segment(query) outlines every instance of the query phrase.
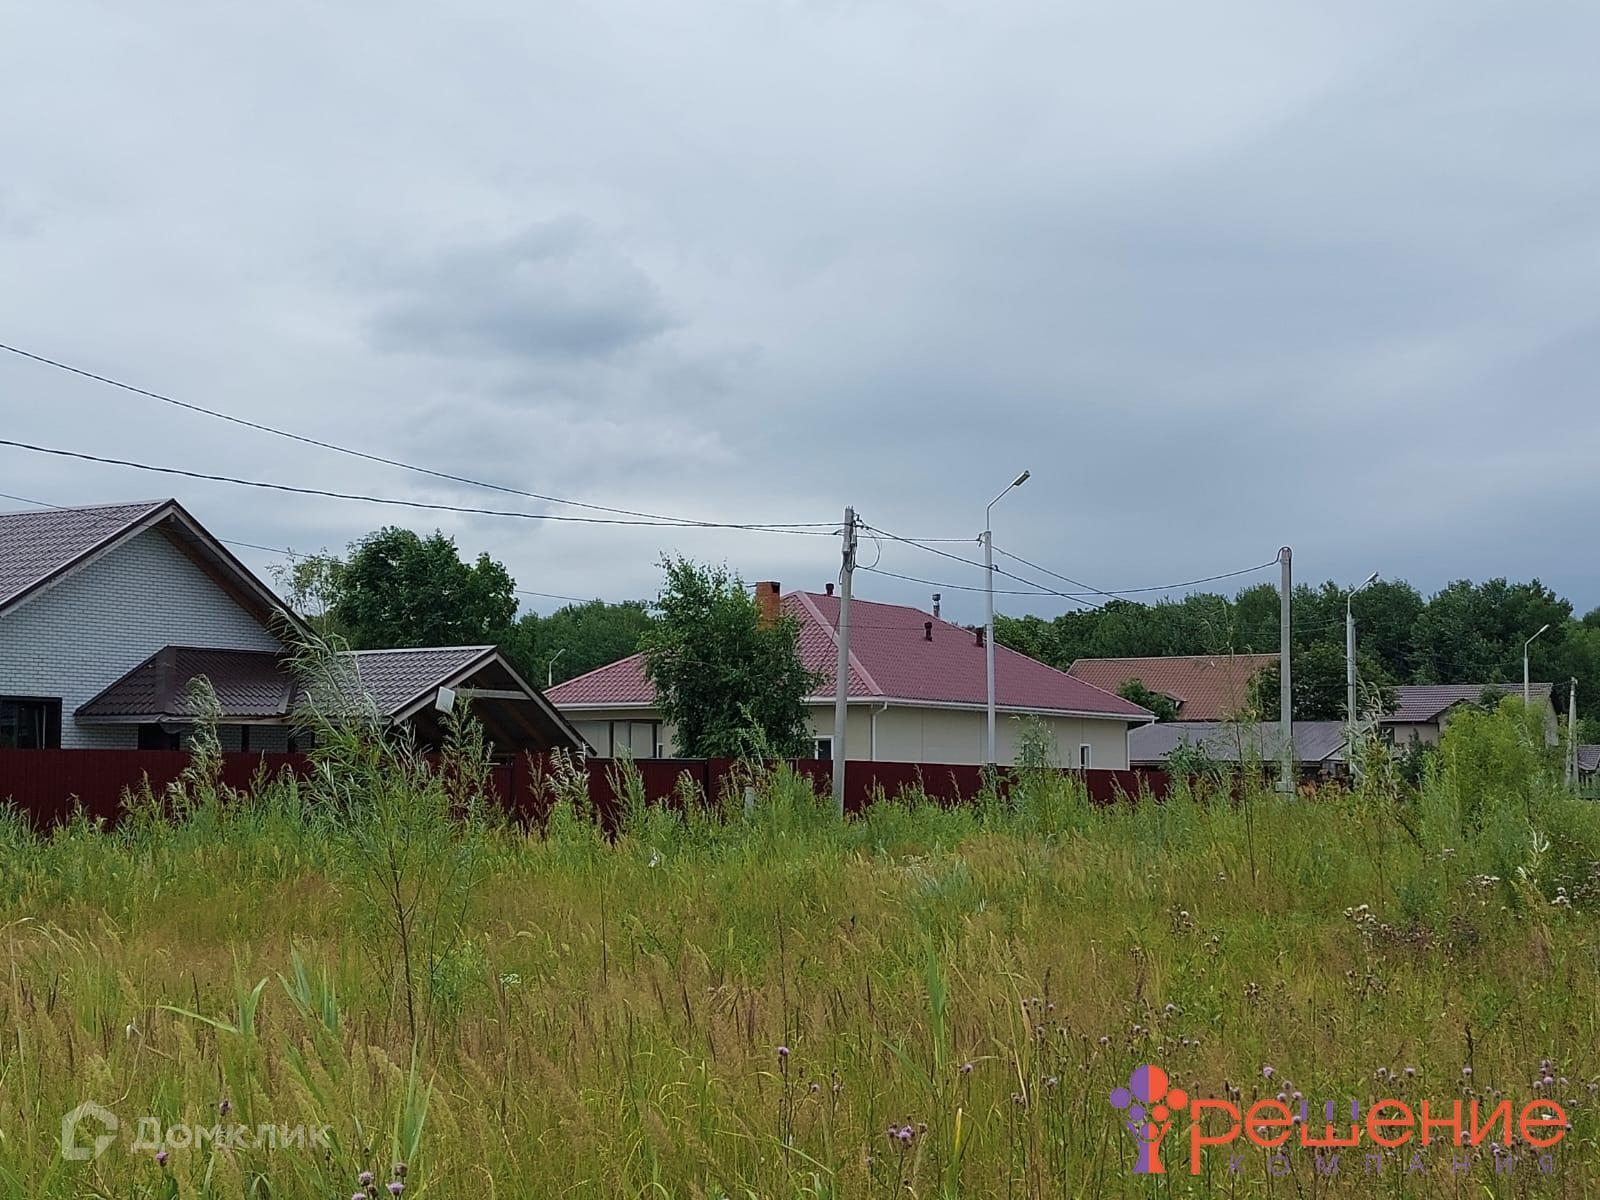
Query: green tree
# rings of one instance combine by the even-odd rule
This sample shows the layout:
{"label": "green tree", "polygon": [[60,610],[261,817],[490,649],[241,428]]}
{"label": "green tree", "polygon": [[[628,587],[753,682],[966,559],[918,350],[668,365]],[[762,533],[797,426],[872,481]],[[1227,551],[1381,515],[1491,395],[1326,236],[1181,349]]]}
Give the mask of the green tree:
{"label": "green tree", "polygon": [[767,623],[741,581],[724,567],[702,566],[681,557],[662,557],[665,580],[655,607],[655,620],[642,635],[641,648],[663,718],[674,725],[680,752],[690,757],[798,756],[810,752],[811,735],[804,700],[820,682],[803,664],[799,651],[800,622],[786,613]]}
{"label": "green tree", "polygon": [[1137,678],[1129,678],[1118,687],[1117,692],[1121,697],[1154,713],[1158,721],[1172,721],[1178,718],[1178,704],[1170,697],[1152,690]]}
{"label": "green tree", "polygon": [[356,649],[499,643],[504,637],[517,610],[514,582],[502,564],[482,553],[471,565],[460,558],[454,539],[437,531],[426,539],[407,529],[385,527],[352,544],[350,554],[336,574],[338,589],[329,613]]}
{"label": "green tree", "polygon": [[505,649],[512,662],[532,681],[543,686],[547,681],[558,683],[638,652],[642,636],[652,623],[646,604],[638,600],[611,604],[597,599],[560,608],[547,616],[526,612],[506,635]]}
{"label": "green tree", "polygon": [[343,560],[328,552],[297,556],[289,565],[275,564],[269,569],[290,609],[298,615],[324,639],[337,638],[348,639],[348,631],[340,627],[333,613],[341,592],[344,567]]}
{"label": "green tree", "polygon": [[[1295,720],[1345,720],[1347,699],[1346,659],[1343,648],[1328,642],[1316,642],[1295,653],[1292,659],[1292,688]],[[1275,661],[1256,675],[1251,684],[1251,706],[1265,721],[1280,720],[1280,668]],[[1376,656],[1358,657],[1358,676],[1368,695],[1376,688],[1375,702],[1384,712],[1393,707],[1394,692]]]}

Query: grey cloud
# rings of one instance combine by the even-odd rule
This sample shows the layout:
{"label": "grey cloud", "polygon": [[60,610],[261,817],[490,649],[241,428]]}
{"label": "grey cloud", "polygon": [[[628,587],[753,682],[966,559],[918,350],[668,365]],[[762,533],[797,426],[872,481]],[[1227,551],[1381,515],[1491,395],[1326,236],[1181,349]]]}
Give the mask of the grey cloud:
{"label": "grey cloud", "polygon": [[611,247],[586,222],[569,218],[530,226],[516,235],[441,251],[394,275],[389,287],[397,295],[383,302],[369,327],[373,344],[383,351],[467,357],[488,354],[542,362],[604,359],[658,337],[677,323],[655,285],[631,260]]}

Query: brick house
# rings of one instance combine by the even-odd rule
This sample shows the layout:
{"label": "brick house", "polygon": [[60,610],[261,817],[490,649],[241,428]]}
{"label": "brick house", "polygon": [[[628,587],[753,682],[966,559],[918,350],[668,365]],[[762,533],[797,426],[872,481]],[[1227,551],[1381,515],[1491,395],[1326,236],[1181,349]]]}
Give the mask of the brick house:
{"label": "brick house", "polygon": [[[298,690],[285,659],[289,641],[304,628],[275,595],[175,500],[0,513],[0,749],[149,749],[177,747],[194,721],[187,704],[188,681],[204,674],[223,705],[219,734],[225,750],[281,751],[290,749]],[[371,698],[384,719],[413,726],[424,740],[436,735],[440,689],[468,695],[498,750],[578,748],[582,742],[570,724],[490,646],[360,651],[347,655],[347,677]]]}

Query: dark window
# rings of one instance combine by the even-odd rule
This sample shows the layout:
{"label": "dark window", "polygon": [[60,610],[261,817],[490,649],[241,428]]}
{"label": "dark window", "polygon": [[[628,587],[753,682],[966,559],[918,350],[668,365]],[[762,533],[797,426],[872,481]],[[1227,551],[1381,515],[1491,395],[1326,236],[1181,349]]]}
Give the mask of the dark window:
{"label": "dark window", "polygon": [[0,697],[0,749],[60,749],[61,723],[61,700],[52,698],[28,697]]}
{"label": "dark window", "polygon": [[179,732],[169,732],[157,724],[143,724],[138,727],[138,750],[175,750],[181,748]]}
{"label": "dark window", "polygon": [[821,760],[832,760],[833,741],[832,737],[819,737],[814,739],[814,758]]}
{"label": "dark window", "polygon": [[240,744],[239,748],[240,752],[250,752],[251,730],[251,726],[247,725],[243,725],[239,727],[240,731]]}

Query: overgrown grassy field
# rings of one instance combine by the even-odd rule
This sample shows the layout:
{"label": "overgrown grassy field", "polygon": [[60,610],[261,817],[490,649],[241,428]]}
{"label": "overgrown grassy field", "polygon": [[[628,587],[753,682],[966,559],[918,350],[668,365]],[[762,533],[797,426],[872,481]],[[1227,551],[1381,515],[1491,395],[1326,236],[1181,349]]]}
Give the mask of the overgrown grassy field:
{"label": "overgrown grassy field", "polygon": [[[1168,801],[1094,810],[1070,781],[1043,771],[965,811],[945,811],[911,796],[887,799],[841,827],[802,780],[757,773],[758,806],[692,806],[688,817],[635,804],[614,844],[593,832],[572,777],[553,777],[546,831],[507,829],[473,801],[483,762],[468,728],[437,768],[368,736],[330,737],[319,777],[229,796],[208,783],[205,754],[174,795],[142,798],[116,831],[78,824],[39,840],[14,819],[0,833],[0,1194],[57,1197],[382,1197],[402,1161],[404,1195],[437,1197],[1480,1196],[1599,1194],[1600,967],[1594,911],[1600,821],[1562,792],[1510,711],[1462,722],[1420,792],[1376,771],[1360,791],[1287,799],[1259,790],[1186,790]],[[1161,1064],[1193,1096],[1303,1094],[1314,1101],[1554,1095],[1574,1124],[1543,1172],[1522,1151],[1512,1174],[1496,1174],[1487,1144],[1462,1172],[1440,1147],[1418,1169],[1407,1146],[1372,1174],[1348,1151],[1337,1176],[1319,1174],[1309,1152],[1212,1154],[1195,1177],[1175,1128],[1163,1178],[1134,1177],[1135,1144],[1107,1097],[1145,1062]],[[61,1116],[89,1099],[118,1114],[118,1140],[85,1162],[61,1157]],[[228,1142],[227,1126],[328,1126],[328,1147]],[[223,1142],[135,1146],[146,1117],[163,1126],[223,1127]]]}

